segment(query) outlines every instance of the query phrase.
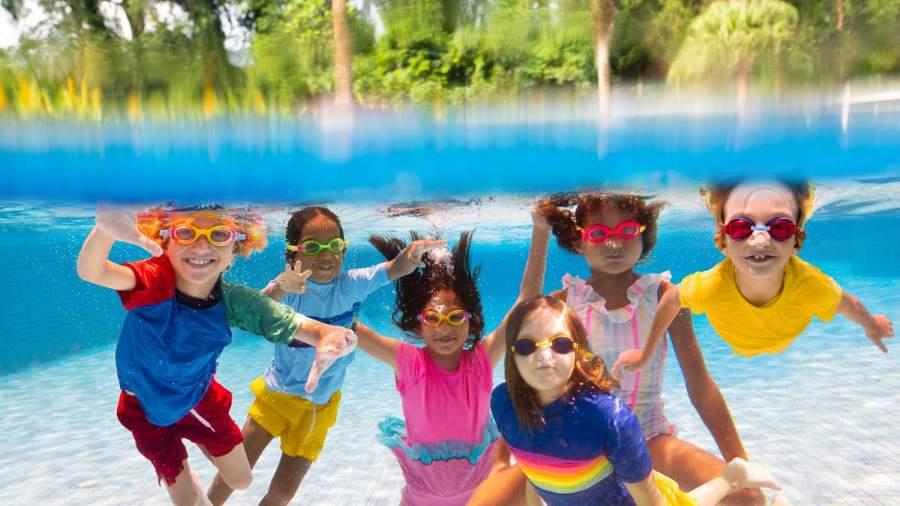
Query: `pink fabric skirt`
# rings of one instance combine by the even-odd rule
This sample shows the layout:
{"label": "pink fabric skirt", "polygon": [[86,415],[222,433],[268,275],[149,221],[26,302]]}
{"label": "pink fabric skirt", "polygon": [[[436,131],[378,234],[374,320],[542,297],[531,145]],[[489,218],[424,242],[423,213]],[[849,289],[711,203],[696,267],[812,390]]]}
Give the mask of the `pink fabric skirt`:
{"label": "pink fabric skirt", "polygon": [[474,465],[464,458],[455,458],[447,460],[435,460],[429,464],[410,458],[402,448],[391,448],[399,463],[405,478],[406,483],[402,491],[401,506],[465,506],[475,489],[488,475],[492,467],[496,443],[492,443]]}

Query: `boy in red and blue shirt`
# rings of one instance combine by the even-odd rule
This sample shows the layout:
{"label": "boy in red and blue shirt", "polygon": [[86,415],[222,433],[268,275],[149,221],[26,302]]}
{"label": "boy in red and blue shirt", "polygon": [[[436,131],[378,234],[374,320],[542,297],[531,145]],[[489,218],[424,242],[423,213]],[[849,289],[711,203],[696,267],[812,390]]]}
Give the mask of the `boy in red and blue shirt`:
{"label": "boy in red and blue shirt", "polygon": [[[262,336],[270,341],[285,344],[298,340],[317,347],[317,360],[309,381],[314,385],[319,375],[338,357],[352,351],[357,337],[350,330],[313,321],[249,288],[227,282],[220,275],[231,266],[236,254],[247,256],[265,246],[265,230],[259,217],[251,213],[230,211],[214,206],[188,209],[158,209],[142,214],[136,224],[133,214],[117,211],[98,209],[96,224],[85,242],[78,260],[78,274],[84,280],[117,290],[128,312],[116,348],[116,365],[121,391],[117,412],[121,424],[131,431],[138,449],[154,466],[174,503],[207,504],[201,487],[192,476],[182,438],[190,440],[203,448],[226,481],[235,489],[247,489],[252,478],[239,429],[229,415],[232,394],[214,379],[218,356],[231,341],[231,326]],[[108,260],[109,251],[116,240],[136,244],[155,255],[148,260],[120,265]]]}

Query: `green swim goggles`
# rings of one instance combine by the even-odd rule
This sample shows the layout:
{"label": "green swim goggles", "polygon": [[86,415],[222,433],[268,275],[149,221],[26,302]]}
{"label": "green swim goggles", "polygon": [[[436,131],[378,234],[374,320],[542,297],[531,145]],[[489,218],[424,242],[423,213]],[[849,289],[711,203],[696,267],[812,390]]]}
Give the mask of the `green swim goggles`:
{"label": "green swim goggles", "polygon": [[347,249],[349,242],[339,237],[335,237],[326,243],[323,243],[313,239],[309,239],[300,243],[299,246],[290,244],[285,248],[291,252],[295,252],[299,251],[306,256],[314,256],[318,254],[323,250],[327,250],[334,254],[341,254]]}

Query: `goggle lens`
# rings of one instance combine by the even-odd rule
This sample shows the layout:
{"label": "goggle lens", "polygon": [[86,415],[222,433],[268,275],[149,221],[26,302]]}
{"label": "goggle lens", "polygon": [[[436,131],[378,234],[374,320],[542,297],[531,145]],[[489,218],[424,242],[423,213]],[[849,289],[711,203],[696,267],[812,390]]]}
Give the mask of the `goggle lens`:
{"label": "goggle lens", "polygon": [[774,239],[782,241],[789,239],[796,233],[796,225],[790,220],[782,218],[778,218],[769,223],[769,233]]}

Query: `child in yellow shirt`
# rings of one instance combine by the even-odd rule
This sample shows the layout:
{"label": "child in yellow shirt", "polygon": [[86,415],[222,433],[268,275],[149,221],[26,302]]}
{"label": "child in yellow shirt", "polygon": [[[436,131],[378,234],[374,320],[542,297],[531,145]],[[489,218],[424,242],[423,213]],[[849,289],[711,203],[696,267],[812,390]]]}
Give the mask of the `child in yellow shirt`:
{"label": "child in yellow shirt", "polygon": [[894,336],[892,322],[885,315],[871,315],[857,298],[846,292],[831,278],[815,267],[796,256],[806,235],[804,225],[812,210],[813,193],[810,185],[775,182],[744,182],[700,190],[717,225],[715,244],[727,257],[711,269],[689,275],[661,298],[644,348],[629,350],[622,353],[613,368],[614,372],[639,370],[648,362],[656,346],[681,308],[686,306],[694,313],[706,313],[712,326],[737,354],[748,357],[763,353],[777,353],[786,349],[815,316],[829,322],[838,312],[862,326],[868,338],[883,352],[888,352],[883,340]]}

